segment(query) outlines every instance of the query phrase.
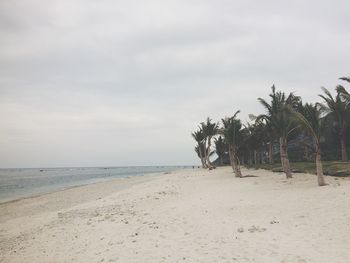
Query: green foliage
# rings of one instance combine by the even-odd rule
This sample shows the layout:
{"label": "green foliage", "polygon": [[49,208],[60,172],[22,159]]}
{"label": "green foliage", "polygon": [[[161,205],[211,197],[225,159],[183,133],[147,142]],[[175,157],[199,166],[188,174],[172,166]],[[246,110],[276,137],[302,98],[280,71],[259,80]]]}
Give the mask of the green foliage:
{"label": "green foliage", "polygon": [[218,124],[216,123],[212,123],[210,118],[207,118],[206,122],[202,122],[201,124],[201,128],[203,133],[206,138],[210,139],[218,133]]}
{"label": "green foliage", "polygon": [[325,126],[325,120],[322,116],[322,110],[319,104],[306,103],[305,105],[300,105],[299,109],[299,112],[292,109],[290,109],[291,114],[292,116],[301,126],[312,138],[313,139],[315,144],[319,145],[323,129]]}
{"label": "green foliage", "polygon": [[278,137],[286,138],[292,132],[296,126],[294,120],[290,117],[290,113],[287,108],[291,108],[297,110],[301,101],[300,97],[296,96],[292,92],[288,95],[281,91],[276,91],[274,84],[271,89],[270,102],[268,102],[262,98],[258,98],[258,100],[265,109],[266,110],[266,114],[259,115],[257,118],[257,121],[263,120],[271,126],[271,128]]}
{"label": "green foliage", "polygon": [[[350,138],[350,93],[342,86],[337,86],[334,97],[329,90],[322,88],[323,94],[319,95],[323,103],[307,103],[303,104],[301,98],[293,93],[288,94],[277,90],[273,84],[268,99],[258,98],[259,103],[263,106],[265,112],[255,117],[250,115],[252,122],[243,125],[241,120],[237,117],[239,110],[231,117],[223,118],[221,127],[209,118],[200,124],[199,129],[191,134],[197,143],[197,153],[201,148],[207,157],[214,152],[210,149],[211,141],[214,137],[215,151],[219,157],[227,154],[229,147],[242,162],[259,162],[274,161],[273,157],[279,155],[281,150],[279,143],[282,142],[283,152],[288,152],[287,156],[292,162],[314,159],[313,154],[317,148],[325,160],[338,160],[345,155],[347,148],[349,151],[350,141],[345,140]],[[350,78],[344,77],[340,79],[350,83]]]}
{"label": "green foliage", "polygon": [[225,142],[229,145],[231,145],[238,148],[243,144],[246,133],[243,129],[243,124],[242,126],[241,120],[237,119],[236,117],[239,112],[238,110],[232,117],[227,117],[224,119],[222,119],[223,128],[222,132],[224,137]]}
{"label": "green foliage", "polygon": [[199,130],[192,133],[191,134],[194,139],[197,143],[202,143],[204,141],[205,137],[205,136],[202,129],[199,129]]}
{"label": "green foliage", "polygon": [[337,92],[336,96],[334,98],[333,96],[327,89],[322,87],[323,91],[324,91],[325,95],[321,94],[320,97],[324,100],[324,104],[320,104],[320,105],[325,112],[331,115],[334,115],[335,119],[336,119],[341,130],[343,130],[348,127],[350,119],[350,111],[349,104],[342,98],[344,93],[342,92],[346,90],[342,87],[338,86],[336,90]]}
{"label": "green foliage", "polygon": [[215,146],[215,150],[216,154],[220,157],[223,157],[228,150],[228,146],[227,145],[222,137],[223,136],[219,136],[219,137],[214,139]]}
{"label": "green foliage", "polygon": [[[350,176],[350,163],[348,162],[334,161],[323,161],[322,164],[323,164],[324,172],[326,175],[337,176]],[[292,162],[291,165],[292,171],[295,173],[307,173],[316,174],[316,170],[314,162]],[[280,163],[276,163],[274,164],[264,164],[250,165],[249,168],[258,169],[263,169],[270,170],[274,172],[283,172],[282,168]]]}

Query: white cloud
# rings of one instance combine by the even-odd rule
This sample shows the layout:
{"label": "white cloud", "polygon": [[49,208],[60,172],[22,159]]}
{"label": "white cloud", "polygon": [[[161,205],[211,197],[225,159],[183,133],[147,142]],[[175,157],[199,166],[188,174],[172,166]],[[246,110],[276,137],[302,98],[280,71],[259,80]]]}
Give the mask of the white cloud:
{"label": "white cloud", "polygon": [[261,109],[255,98],[267,97],[270,87],[274,83],[286,92],[295,91],[306,100],[316,101],[322,85],[332,88],[339,82],[336,78],[349,74],[350,55],[348,51],[350,40],[348,29],[350,22],[348,1],[273,1],[226,1],[141,1],[137,0],[127,1],[58,1],[2,1],[0,8],[0,121],[0,166],[130,165],[151,164],[189,164],[197,162],[190,133],[207,115],[217,120],[240,108],[242,118],[246,120],[249,113],[257,113]]}

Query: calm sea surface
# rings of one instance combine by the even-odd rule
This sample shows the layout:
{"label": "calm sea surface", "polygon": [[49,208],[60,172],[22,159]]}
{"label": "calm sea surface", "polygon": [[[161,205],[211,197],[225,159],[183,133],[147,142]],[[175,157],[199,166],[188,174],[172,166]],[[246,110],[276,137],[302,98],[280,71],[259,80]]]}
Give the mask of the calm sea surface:
{"label": "calm sea surface", "polygon": [[37,168],[23,169],[0,169],[0,202],[8,201],[37,194],[52,192],[68,187],[104,181],[116,178],[120,178],[132,176],[141,176],[149,174],[170,172],[180,168],[184,168],[184,166],[136,166],[134,167],[101,167],[89,168],[85,167],[77,168],[45,168],[41,169]]}

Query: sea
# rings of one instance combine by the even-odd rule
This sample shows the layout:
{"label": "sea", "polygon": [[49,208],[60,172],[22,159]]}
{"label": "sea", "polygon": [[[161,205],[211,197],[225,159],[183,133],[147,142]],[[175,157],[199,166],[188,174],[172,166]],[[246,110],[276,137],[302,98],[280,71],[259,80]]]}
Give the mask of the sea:
{"label": "sea", "polygon": [[182,168],[188,168],[185,166],[132,166],[130,167],[77,167],[55,168],[22,168],[0,169],[0,203],[14,200],[40,194],[52,192],[75,186],[83,185],[110,180],[117,178],[124,178],[134,176],[144,176],[152,174],[164,174]]}

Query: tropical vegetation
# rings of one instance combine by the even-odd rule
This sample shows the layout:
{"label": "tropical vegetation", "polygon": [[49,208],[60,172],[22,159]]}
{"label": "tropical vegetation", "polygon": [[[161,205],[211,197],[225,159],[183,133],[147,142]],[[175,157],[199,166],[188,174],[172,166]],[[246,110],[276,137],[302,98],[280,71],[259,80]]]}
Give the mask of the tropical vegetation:
{"label": "tropical vegetation", "polygon": [[[292,178],[293,168],[298,163],[308,164],[313,160],[315,169],[310,169],[310,165],[306,165],[309,171],[314,172],[317,176],[318,185],[322,186],[326,184],[324,177],[323,160],[329,165],[330,161],[337,161],[337,167],[343,166],[338,163],[343,163],[346,167],[350,167],[348,160],[348,153],[350,146],[350,93],[343,85],[338,85],[333,93],[326,88],[322,88],[322,92],[319,96],[321,101],[314,103],[303,102],[302,98],[293,93],[288,94],[278,89],[273,85],[267,98],[257,98],[258,102],[262,107],[264,112],[258,115],[250,115],[250,123],[245,123],[237,116],[241,111],[237,111],[231,116],[222,118],[220,122],[215,122],[208,117],[205,121],[200,123],[197,130],[193,132],[192,136],[196,142],[195,150],[201,162],[203,168],[214,169],[219,165],[230,165],[236,177],[243,177],[240,165],[276,168],[280,167],[288,179]],[[339,79],[350,83],[350,77],[343,77]],[[213,161],[210,158],[217,154],[217,160]],[[325,173],[329,174],[330,169],[326,169]]]}

